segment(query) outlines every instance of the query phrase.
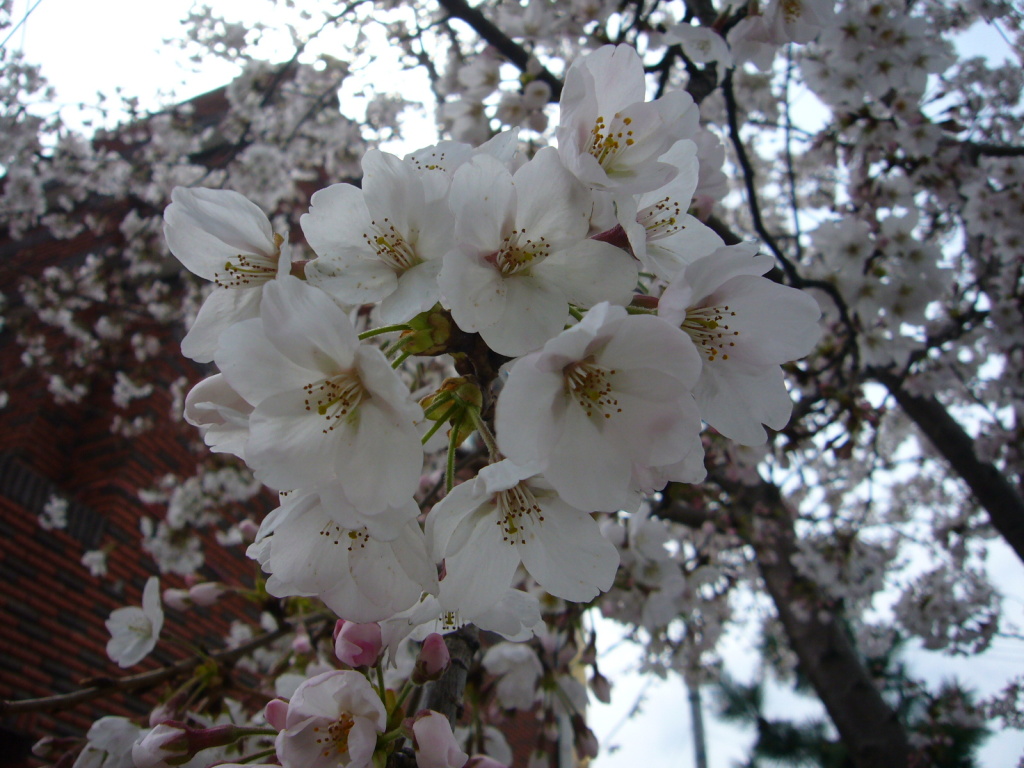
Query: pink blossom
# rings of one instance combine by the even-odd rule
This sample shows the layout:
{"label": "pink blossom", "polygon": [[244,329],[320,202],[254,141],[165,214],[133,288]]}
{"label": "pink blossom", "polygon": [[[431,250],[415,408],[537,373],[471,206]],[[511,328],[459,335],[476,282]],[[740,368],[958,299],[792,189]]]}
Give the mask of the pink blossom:
{"label": "pink blossom", "polygon": [[283,768],[331,768],[336,765],[351,768],[367,768],[372,760],[378,734],[385,730],[386,711],[379,697],[363,675],[354,671],[331,670],[304,681],[296,690],[288,705],[284,729],[278,734],[275,747]]}
{"label": "pink blossom", "polygon": [[339,661],[352,667],[372,666],[376,663],[382,648],[381,626],[375,622],[362,624],[341,621],[335,635],[335,653]]}
{"label": "pink blossom", "polygon": [[468,760],[468,755],[459,748],[448,720],[443,714],[428,710],[417,715],[412,727],[418,768],[462,768]]}
{"label": "pink blossom", "polygon": [[419,684],[433,680],[437,680],[450,665],[450,654],[443,637],[437,633],[431,633],[424,640],[417,659],[413,673],[413,681]]}

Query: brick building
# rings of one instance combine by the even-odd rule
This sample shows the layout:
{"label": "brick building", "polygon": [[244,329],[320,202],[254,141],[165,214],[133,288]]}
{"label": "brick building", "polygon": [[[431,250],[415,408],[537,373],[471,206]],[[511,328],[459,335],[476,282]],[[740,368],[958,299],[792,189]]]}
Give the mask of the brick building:
{"label": "brick building", "polygon": [[[187,651],[164,642],[144,661],[125,672],[107,658],[105,648],[109,635],[104,622],[115,607],[140,604],[143,584],[158,571],[153,559],[139,549],[141,518],[160,518],[161,508],[141,502],[138,491],[156,486],[164,475],[191,476],[198,460],[195,431],[171,418],[171,383],[183,377],[196,382],[205,372],[179,354],[180,332],[169,325],[160,329],[160,351],[147,362],[152,379],[168,385],[130,407],[125,416],[151,418],[156,427],[131,439],[112,433],[110,386],[98,386],[79,403],[58,405],[47,390],[47,378],[36,368],[22,364],[22,349],[9,322],[0,335],[0,387],[10,398],[0,413],[0,700],[19,700],[80,690],[84,682],[153,669],[185,656]],[[26,278],[39,278],[48,266],[80,266],[91,253],[113,259],[124,240],[118,227],[135,202],[92,198],[71,213],[101,222],[71,239],[56,239],[42,226],[12,239],[10,231],[0,229],[0,291],[8,302],[4,315],[16,322],[32,310],[20,299],[19,286]],[[0,714],[0,765],[32,764],[27,750],[39,737],[80,735],[101,715],[144,716],[156,702],[157,690],[141,690],[132,695],[109,695],[55,713]],[[186,619],[168,610],[168,627],[197,643],[219,648],[233,618],[253,615],[253,608],[232,595],[214,610],[193,609]],[[254,566],[239,547],[229,549],[214,545],[210,534],[200,575],[208,579],[251,585]],[[225,111],[224,91],[216,91],[191,102],[198,124]],[[47,531],[38,520],[52,497],[66,501],[66,528]],[[107,575],[96,578],[80,562],[85,551],[110,549]],[[184,586],[181,577],[162,577],[161,587]],[[60,337],[50,336],[47,343],[62,344]]]}

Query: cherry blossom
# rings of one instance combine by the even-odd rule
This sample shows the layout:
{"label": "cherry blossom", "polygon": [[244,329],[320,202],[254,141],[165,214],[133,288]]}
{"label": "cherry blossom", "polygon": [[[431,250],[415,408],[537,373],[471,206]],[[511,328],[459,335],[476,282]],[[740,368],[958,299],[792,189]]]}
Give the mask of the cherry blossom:
{"label": "cherry blossom", "polygon": [[362,163],[364,173],[361,189],[348,184],[332,185],[313,194],[310,211],[301,219],[304,235],[319,257],[306,264],[305,271],[310,283],[322,288],[344,304],[355,305],[380,301],[379,313],[382,321],[391,324],[403,322],[434,305],[440,296],[437,280],[442,258],[452,247],[452,219],[447,200],[447,181],[442,174],[419,173],[413,165],[386,153],[372,150],[364,156]]}
{"label": "cherry blossom", "polygon": [[693,390],[702,418],[726,436],[744,444],[760,444],[767,438],[761,424],[780,430],[788,422],[792,406],[779,365],[808,355],[820,336],[817,321],[821,313],[815,300],[805,293],[777,284],[761,276],[773,266],[771,257],[756,255],[757,245],[745,244],[723,248],[688,266],[667,287],[659,302],[658,315],[685,330],[704,359],[699,378]]}
{"label": "cherry blossom", "polygon": [[568,168],[592,188],[627,193],[637,193],[660,188],[675,175],[677,169],[659,159],[676,141],[692,137],[698,128],[698,110],[690,96],[683,91],[674,90],[655,102],[646,102],[646,86],[642,62],[633,47],[608,45],[573,62],[567,73],[560,103],[561,117],[557,132],[559,154]]}
{"label": "cherry blossom", "polygon": [[295,692],[288,705],[284,728],[276,738],[276,751],[283,768],[331,768],[335,766],[350,768],[367,768],[371,763],[378,734],[383,732],[386,721],[386,712],[383,704],[364,676],[358,672],[336,670],[323,673],[304,681]]}
{"label": "cherry blossom", "polygon": [[264,285],[289,265],[284,237],[274,233],[267,217],[257,206],[235,191],[176,187],[172,193],[172,202],[165,212],[164,234],[171,252],[193,273],[214,283],[216,287],[206,300],[182,344],[182,353],[198,362],[212,362],[220,333],[233,322],[257,316]]}
{"label": "cherry blossom", "polygon": [[106,621],[106,626],[111,635],[106,647],[107,655],[121,667],[125,668],[135,665],[149,654],[157,643],[163,624],[164,618],[161,606],[159,581],[158,577],[150,577],[144,587],[141,607],[131,606],[115,609]]}
{"label": "cherry blossom", "polygon": [[249,556],[257,559],[268,575],[267,590],[274,595],[316,595],[339,616],[349,621],[363,623],[383,620],[413,606],[424,592],[437,593],[436,571],[428,557],[423,535],[414,518],[415,512],[389,541],[378,540],[364,528],[345,528],[329,517],[316,494],[294,493],[264,520],[256,541],[248,550]]}
{"label": "cherry blossom", "polygon": [[701,371],[700,359],[690,341],[658,317],[628,315],[625,309],[602,303],[588,312],[583,321],[551,340],[540,350],[518,359],[511,368],[497,405],[496,426],[500,450],[513,461],[523,463],[540,462],[545,477],[565,502],[580,509],[599,510],[635,509],[639,504],[639,490],[648,483],[646,469],[672,465],[672,478],[692,483],[704,478],[699,419],[690,391]]}
{"label": "cherry blossom", "polygon": [[478,156],[456,172],[449,197],[454,212],[458,248],[446,255],[440,276],[441,290],[456,322],[464,330],[478,332],[490,347],[503,355],[519,355],[537,348],[563,328],[570,314],[570,303],[586,307],[602,301],[626,303],[636,282],[636,266],[623,252],[605,243],[586,239],[591,206],[589,193],[560,163],[556,152],[549,148],[541,151],[513,175],[489,155]]}
{"label": "cherry blossom", "polygon": [[589,514],[572,508],[536,478],[536,467],[520,467],[507,460],[483,468],[474,480],[459,485],[434,507],[427,519],[426,533],[435,560],[445,560],[446,575],[442,583],[446,591],[442,601],[470,613],[494,604],[511,585],[520,562],[541,587],[553,595],[578,602],[587,601],[611,586],[619,562],[616,550],[601,536],[599,526]]}
{"label": "cherry blossom", "polygon": [[[215,359],[229,385],[253,406],[245,457],[259,479],[274,488],[285,489],[341,482],[344,498],[368,515],[406,504],[417,487],[423,457],[416,423],[422,411],[411,401],[404,385],[377,348],[361,344],[348,317],[325,293],[287,275],[267,286],[259,318],[237,323],[225,333]],[[390,469],[381,477],[375,469],[385,465]]]}

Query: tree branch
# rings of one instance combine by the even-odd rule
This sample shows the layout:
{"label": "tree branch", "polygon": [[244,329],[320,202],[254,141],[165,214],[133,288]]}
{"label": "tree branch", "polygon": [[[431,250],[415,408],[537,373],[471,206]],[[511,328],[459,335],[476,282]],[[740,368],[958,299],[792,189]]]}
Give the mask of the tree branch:
{"label": "tree branch", "polygon": [[188,673],[207,659],[220,663],[231,663],[253,651],[283,637],[293,630],[287,626],[261,636],[239,647],[204,656],[195,656],[183,659],[167,667],[118,678],[102,678],[89,687],[69,693],[39,698],[16,701],[0,701],[0,716],[43,711],[51,712],[63,710],[112,692],[129,691],[152,686]]}
{"label": "tree branch", "polygon": [[889,371],[875,369],[871,371],[873,378],[885,386],[908,416],[928,439],[939,454],[943,456],[968,486],[979,504],[985,509],[993,526],[1012,548],[1024,563],[1024,501],[1007,479],[995,466],[978,458],[971,438],[935,397],[914,395],[904,388],[901,378]]}
{"label": "tree branch", "polygon": [[472,625],[468,625],[444,637],[451,659],[451,664],[439,680],[429,685],[425,691],[425,708],[438,712],[446,716],[454,727],[460,714],[468,673],[474,658],[480,646],[478,629]]}
{"label": "tree branch", "polygon": [[[524,48],[515,42],[485,17],[479,10],[472,8],[463,0],[438,0],[440,6],[446,10],[452,18],[457,18],[465,22],[484,40],[496,49],[522,72],[527,72],[531,60],[536,61]],[[553,101],[558,101],[562,88],[561,81],[541,65],[537,78],[548,84],[551,88]]]}

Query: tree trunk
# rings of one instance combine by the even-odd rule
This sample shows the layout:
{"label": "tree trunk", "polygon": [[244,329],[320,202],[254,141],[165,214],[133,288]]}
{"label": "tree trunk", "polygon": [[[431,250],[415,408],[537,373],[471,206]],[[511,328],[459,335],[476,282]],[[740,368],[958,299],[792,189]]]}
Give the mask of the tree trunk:
{"label": "tree trunk", "polygon": [[794,517],[783,501],[777,486],[764,482],[756,488],[727,484],[736,509],[741,512],[734,520],[741,536],[756,552],[758,565],[767,591],[772,598],[792,649],[798,657],[801,669],[810,681],[829,714],[857,768],[907,768],[910,752],[908,739],[894,712],[885,701],[858,656],[841,622],[818,585],[801,575],[793,565],[793,556],[797,553]]}

